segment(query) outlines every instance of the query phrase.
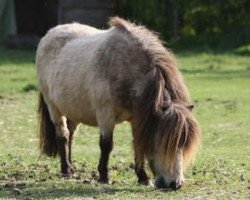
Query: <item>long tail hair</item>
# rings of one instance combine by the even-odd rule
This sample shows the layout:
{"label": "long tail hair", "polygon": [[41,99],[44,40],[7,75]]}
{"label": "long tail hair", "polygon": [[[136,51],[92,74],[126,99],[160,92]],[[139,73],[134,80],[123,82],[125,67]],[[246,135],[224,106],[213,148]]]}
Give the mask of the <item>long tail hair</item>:
{"label": "long tail hair", "polygon": [[56,134],[55,130],[55,126],[53,122],[51,120],[47,105],[41,93],[39,97],[38,111],[38,115],[39,133],[39,148],[42,154],[44,154],[51,157],[55,157],[57,154]]}

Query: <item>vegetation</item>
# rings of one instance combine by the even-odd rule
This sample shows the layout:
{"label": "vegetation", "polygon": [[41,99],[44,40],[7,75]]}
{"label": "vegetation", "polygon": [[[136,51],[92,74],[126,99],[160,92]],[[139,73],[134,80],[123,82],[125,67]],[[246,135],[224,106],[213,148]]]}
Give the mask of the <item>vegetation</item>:
{"label": "vegetation", "polygon": [[0,50],[0,198],[42,199],[73,198],[124,199],[190,199],[247,199],[249,194],[250,160],[249,150],[250,124],[250,106],[249,102],[250,68],[249,58],[241,52],[249,52],[249,46],[227,53],[216,53],[208,51],[196,51],[178,52],[177,56],[180,66],[191,92],[193,100],[196,106],[195,113],[203,129],[202,144],[197,158],[193,164],[187,171],[185,184],[181,190],[174,192],[168,192],[158,191],[148,186],[138,186],[133,167],[133,152],[131,142],[131,134],[129,125],[125,122],[115,128],[115,146],[111,156],[110,167],[111,185],[101,185],[96,182],[97,172],[97,164],[99,156],[98,137],[98,130],[87,126],[80,126],[75,141],[73,152],[77,174],[74,178],[66,179],[61,178],[59,172],[59,159],[54,160],[40,156],[37,147],[36,123],[37,91],[34,64],[34,52],[28,51],[8,50],[4,49]]}
{"label": "vegetation", "polygon": [[244,44],[250,44],[250,12],[248,11],[250,6],[250,1],[246,0],[222,0],[218,1],[214,0],[191,0],[187,1],[183,0],[157,0],[157,2],[154,0],[117,0],[117,14],[124,17],[141,22],[151,28],[163,34],[166,39],[171,38],[171,42],[189,45],[193,47],[193,43],[201,45],[201,44],[224,49],[229,47],[234,48],[238,47]]}

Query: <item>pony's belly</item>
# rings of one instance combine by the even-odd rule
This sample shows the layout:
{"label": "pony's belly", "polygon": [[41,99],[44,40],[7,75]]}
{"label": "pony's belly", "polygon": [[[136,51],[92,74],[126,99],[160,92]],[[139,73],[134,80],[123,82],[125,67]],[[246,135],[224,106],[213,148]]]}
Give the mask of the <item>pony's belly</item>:
{"label": "pony's belly", "polygon": [[119,123],[121,123],[125,121],[131,121],[132,117],[132,115],[130,111],[123,109],[122,110],[120,109],[118,110],[116,110],[115,118],[116,120],[116,124]]}
{"label": "pony's belly", "polygon": [[97,126],[96,113],[95,109],[93,107],[86,97],[83,99],[77,99],[67,98],[67,96],[66,95],[60,95],[60,97],[62,97],[63,96],[64,98],[56,98],[56,101],[54,98],[54,102],[57,106],[61,112],[65,117],[75,122],[80,123],[81,123],[92,126]]}
{"label": "pony's belly", "polygon": [[95,110],[90,107],[90,105],[84,105],[81,110],[79,116],[77,120],[76,118],[77,122],[88,125],[93,126],[97,126],[97,121],[96,117]]}
{"label": "pony's belly", "polygon": [[67,118],[75,122],[85,124],[91,126],[97,126],[97,121],[95,115],[89,112],[82,112],[78,114],[73,113],[75,114],[67,113],[65,111],[65,114],[66,118]]}
{"label": "pony's belly", "polygon": [[85,125],[97,127],[95,126],[98,126],[97,121],[94,119],[81,119],[81,121],[78,121],[81,123]]}
{"label": "pony's belly", "polygon": [[79,107],[78,109],[72,112],[67,112],[66,110],[65,114],[66,118],[68,118],[73,121],[79,123],[85,124],[91,126],[97,126],[97,122],[95,114],[96,113],[92,110],[88,109]]}

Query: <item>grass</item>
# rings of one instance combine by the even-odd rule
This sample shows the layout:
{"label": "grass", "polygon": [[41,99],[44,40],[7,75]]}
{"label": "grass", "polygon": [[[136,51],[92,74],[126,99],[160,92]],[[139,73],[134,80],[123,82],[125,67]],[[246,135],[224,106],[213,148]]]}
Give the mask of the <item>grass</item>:
{"label": "grass", "polygon": [[111,156],[110,165],[110,176],[112,181],[111,185],[101,185],[96,182],[97,172],[97,164],[99,156],[98,137],[98,130],[87,126],[80,126],[74,142],[73,153],[78,176],[68,179],[60,178],[58,159],[51,159],[40,156],[37,147],[36,122],[37,92],[36,79],[34,67],[34,52],[0,49],[0,199],[9,198],[34,199],[73,199],[97,199],[212,199],[248,199],[250,192],[250,131],[250,106],[249,102],[250,96],[250,66],[249,57],[240,55],[236,53],[215,53],[207,51],[195,52],[185,52],[177,53],[179,64],[191,93],[193,101],[196,106],[195,113],[202,128],[202,144],[196,160],[186,172],[186,182],[181,190],[174,192],[164,192],[145,186],[138,185],[133,169],[133,152],[131,142],[131,134],[129,125],[125,122],[116,127],[114,138],[115,146]]}

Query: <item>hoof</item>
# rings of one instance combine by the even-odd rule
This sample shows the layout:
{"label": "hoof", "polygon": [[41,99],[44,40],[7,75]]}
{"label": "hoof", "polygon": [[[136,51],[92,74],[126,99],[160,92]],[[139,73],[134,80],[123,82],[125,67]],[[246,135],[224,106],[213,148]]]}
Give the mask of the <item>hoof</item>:
{"label": "hoof", "polygon": [[65,179],[70,178],[74,175],[71,174],[68,174],[62,173],[61,176],[63,178],[67,178]]}
{"label": "hoof", "polygon": [[149,185],[149,180],[147,179],[143,179],[145,180],[138,180],[138,183],[141,185]]}
{"label": "hoof", "polygon": [[72,167],[69,167],[62,169],[62,174],[61,172],[62,176],[63,177],[72,177],[74,175],[74,171]]}
{"label": "hoof", "polygon": [[109,184],[109,180],[107,179],[103,179],[99,178],[98,181],[98,183],[105,184]]}

